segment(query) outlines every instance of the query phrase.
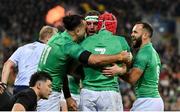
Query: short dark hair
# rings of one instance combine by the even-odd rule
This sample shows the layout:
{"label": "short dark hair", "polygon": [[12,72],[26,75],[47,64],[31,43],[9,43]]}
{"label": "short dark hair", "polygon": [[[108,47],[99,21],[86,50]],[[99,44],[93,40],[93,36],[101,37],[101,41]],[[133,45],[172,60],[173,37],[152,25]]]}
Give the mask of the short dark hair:
{"label": "short dark hair", "polygon": [[83,22],[81,21],[85,19],[81,16],[79,15],[68,15],[70,16],[65,16],[63,19],[64,26],[67,30],[72,31],[78,26]]}
{"label": "short dark hair", "polygon": [[29,84],[30,87],[34,87],[37,81],[45,81],[49,80],[52,81],[52,80],[51,76],[47,73],[42,71],[38,72],[36,72],[31,76]]}
{"label": "short dark hair", "polygon": [[144,29],[145,29],[149,32],[150,36],[150,39],[153,35],[153,29],[150,24],[143,22],[138,22],[135,24],[142,24]]}

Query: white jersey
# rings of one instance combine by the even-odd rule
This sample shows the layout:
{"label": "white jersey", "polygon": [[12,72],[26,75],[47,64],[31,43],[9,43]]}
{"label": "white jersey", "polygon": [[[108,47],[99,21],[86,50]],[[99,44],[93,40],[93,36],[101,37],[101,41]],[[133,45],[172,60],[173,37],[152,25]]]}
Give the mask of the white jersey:
{"label": "white jersey", "polygon": [[18,67],[18,73],[16,77],[14,85],[18,85],[29,86],[29,83],[31,75],[37,71],[38,64],[43,50],[46,44],[38,42],[34,42],[34,43],[27,44],[23,46],[18,48],[9,59],[10,60],[14,62],[16,67],[17,65]]}

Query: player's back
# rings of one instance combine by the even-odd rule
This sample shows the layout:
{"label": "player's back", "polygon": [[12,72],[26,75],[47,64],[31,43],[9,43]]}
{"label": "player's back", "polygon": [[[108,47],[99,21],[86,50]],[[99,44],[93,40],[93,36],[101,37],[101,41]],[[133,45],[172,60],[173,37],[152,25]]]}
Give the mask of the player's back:
{"label": "player's back", "polygon": [[44,71],[50,74],[53,79],[53,90],[56,91],[60,91],[60,89],[62,86],[62,80],[64,76],[66,73],[67,62],[72,58],[73,58],[77,59],[79,55],[81,52],[78,48],[80,47],[76,44],[78,43],[73,42],[72,38],[66,31],[62,33],[58,33],[57,35],[53,35],[56,37],[52,37],[52,38],[48,44],[43,51],[38,67],[38,71]]}
{"label": "player's back", "polygon": [[[64,33],[59,33],[55,35],[50,40],[48,43],[48,45],[46,45],[42,54],[41,57],[38,67],[38,71],[44,71],[50,74],[53,79],[57,84],[53,84],[53,90],[59,91],[60,87],[57,86],[60,86],[62,84],[63,74],[64,76],[66,69],[65,71],[66,66],[65,68],[66,59],[67,59],[64,52],[64,48],[63,46],[69,41],[67,40],[66,39],[62,34]],[[58,61],[61,60],[61,62]],[[60,74],[62,75],[59,75]]]}
{"label": "player's back", "polygon": [[29,85],[30,76],[35,72],[37,71],[37,68],[40,57],[45,45],[45,44],[38,42],[32,42],[34,43],[27,44],[18,48],[14,54],[10,57],[10,60],[14,62],[17,67],[18,65],[18,72],[17,77],[15,81],[15,85]]}
{"label": "player's back", "polygon": [[[124,50],[128,50],[129,46],[128,47],[126,40],[122,38],[124,37],[116,36],[112,35],[112,33],[106,30],[100,30],[98,34],[94,34],[94,35],[87,38],[83,41],[81,45],[87,50],[93,53],[94,54],[116,54]],[[88,89],[100,91],[104,90],[108,90],[119,91],[118,82],[118,76],[110,77],[104,76],[101,71],[102,69],[99,67],[93,67],[86,66],[85,68],[84,66],[84,71],[85,77],[83,81],[83,87]],[[124,45],[122,44],[123,42],[124,44]],[[126,43],[124,43],[125,41]]]}

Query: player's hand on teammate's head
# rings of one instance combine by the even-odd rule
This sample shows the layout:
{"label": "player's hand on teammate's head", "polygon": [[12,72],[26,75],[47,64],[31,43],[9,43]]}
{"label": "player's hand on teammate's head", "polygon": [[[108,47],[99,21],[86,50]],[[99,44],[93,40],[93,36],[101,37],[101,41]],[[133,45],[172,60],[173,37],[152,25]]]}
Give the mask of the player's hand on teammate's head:
{"label": "player's hand on teammate's head", "polygon": [[69,111],[77,111],[77,104],[75,100],[71,97],[70,97],[66,99],[67,106]]}
{"label": "player's hand on teammate's head", "polygon": [[0,94],[2,94],[5,90],[7,87],[5,83],[1,82],[0,83]]}
{"label": "player's hand on teammate's head", "polygon": [[127,69],[126,64],[122,64],[122,65],[120,68],[117,64],[113,63],[113,66],[109,67],[105,67],[102,71],[102,72],[105,76],[109,76],[122,75],[126,73],[127,71]]}

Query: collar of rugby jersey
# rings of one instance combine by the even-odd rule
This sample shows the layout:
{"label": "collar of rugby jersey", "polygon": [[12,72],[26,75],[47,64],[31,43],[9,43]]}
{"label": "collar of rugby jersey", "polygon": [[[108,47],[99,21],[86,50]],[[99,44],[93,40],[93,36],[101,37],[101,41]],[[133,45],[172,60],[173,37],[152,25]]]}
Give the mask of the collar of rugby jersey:
{"label": "collar of rugby jersey", "polygon": [[37,42],[41,43],[45,43],[41,41],[42,40],[37,40]]}
{"label": "collar of rugby jersey", "polygon": [[[112,36],[112,33],[105,29],[101,29],[99,32],[93,35],[87,37],[86,39],[90,39],[91,41],[92,37],[94,39],[102,40],[112,38],[113,34]],[[99,40],[99,42],[100,42],[100,41]]]}
{"label": "collar of rugby jersey", "polygon": [[150,42],[146,44],[141,47],[140,49],[142,49],[146,47],[152,46],[152,43]]}
{"label": "collar of rugby jersey", "polygon": [[113,33],[105,29],[101,29],[98,34],[103,35],[106,37],[112,37],[113,34],[111,34]]}

